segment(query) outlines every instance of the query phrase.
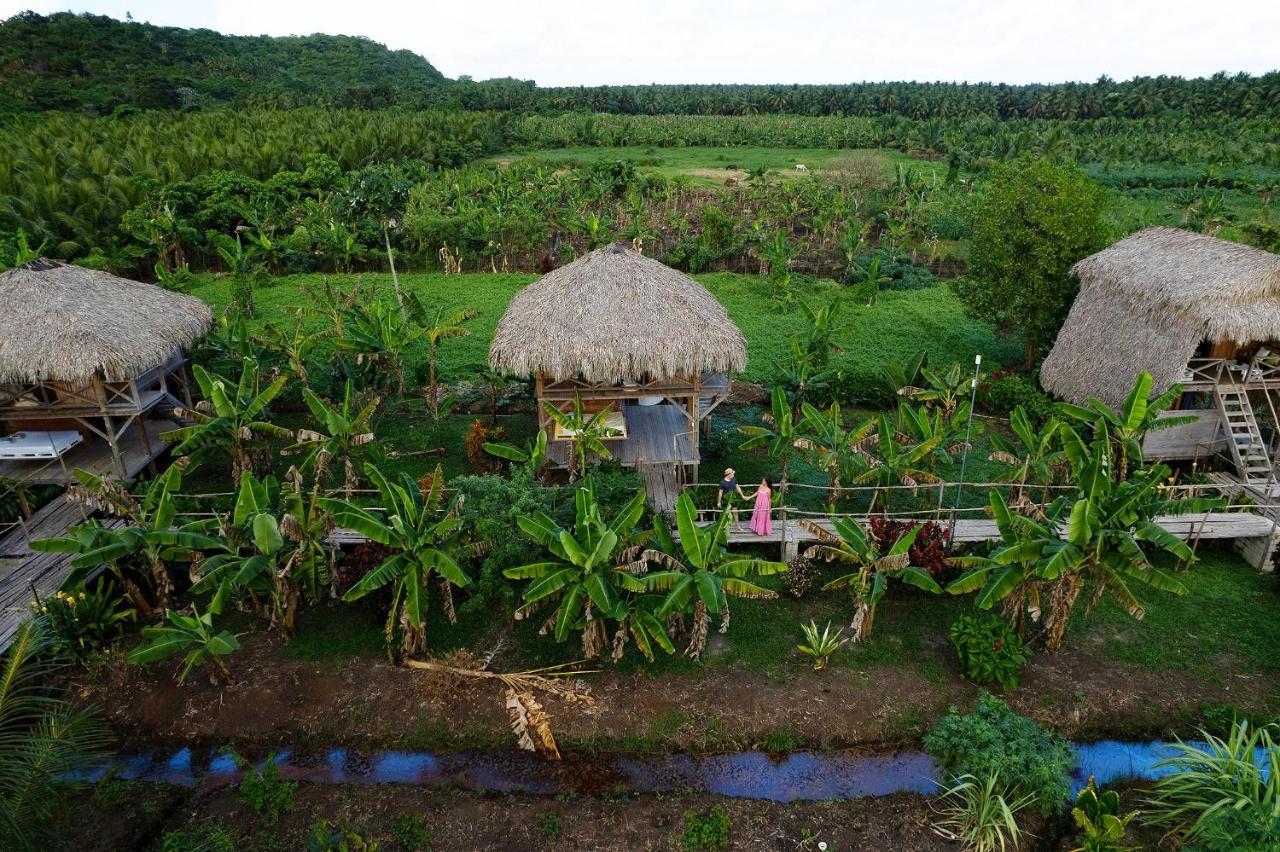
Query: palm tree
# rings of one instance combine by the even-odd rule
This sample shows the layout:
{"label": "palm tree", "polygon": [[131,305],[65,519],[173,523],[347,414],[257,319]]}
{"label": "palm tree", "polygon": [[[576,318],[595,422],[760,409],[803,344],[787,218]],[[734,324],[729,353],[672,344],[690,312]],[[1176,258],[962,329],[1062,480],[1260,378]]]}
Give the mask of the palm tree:
{"label": "palm tree", "polygon": [[57,793],[58,788],[72,783],[77,774],[106,757],[105,749],[111,740],[109,730],[95,714],[58,696],[51,685],[48,636],[38,622],[29,620],[20,625],[0,665],[0,826],[7,848],[25,852],[51,848],[53,822],[63,800]]}
{"label": "palm tree", "polygon": [[442,505],[444,478],[439,466],[421,488],[406,472],[400,484],[389,481],[375,465],[367,464],[366,473],[379,492],[383,509],[371,510],[341,499],[325,498],[320,504],[333,515],[334,524],[353,529],[373,542],[389,547],[394,552],[350,588],[342,598],[348,602],[391,584],[392,592],[386,625],[386,635],[389,649],[398,624],[402,632],[400,655],[405,659],[421,652],[426,648],[426,619],[428,608],[428,582],[434,574],[439,577],[446,615],[453,623],[452,586],[463,587],[471,582],[454,557],[461,547],[458,535],[462,522],[454,512],[445,512]]}
{"label": "palm tree", "polygon": [[344,385],[344,394],[340,404],[331,406],[307,388],[302,388],[302,395],[316,422],[324,431],[302,429],[297,432],[296,442],[280,451],[284,455],[306,452],[301,468],[305,472],[312,472],[318,484],[326,479],[332,459],[341,459],[344,475],[344,491],[349,499],[359,482],[352,456],[375,439],[371,423],[381,399],[373,395],[358,410],[352,382],[349,378]]}
{"label": "palm tree", "polygon": [[977,591],[976,605],[987,610],[1000,601],[1007,601],[1004,613],[1017,629],[1025,631],[1024,615],[1038,621],[1042,611],[1042,594],[1048,597],[1042,632],[1046,651],[1059,649],[1075,604],[1086,586],[1093,586],[1085,614],[1108,592],[1137,619],[1143,619],[1144,609],[1128,587],[1132,581],[1181,595],[1186,588],[1175,578],[1152,565],[1141,545],[1146,544],[1189,563],[1196,557],[1189,546],[1155,522],[1157,516],[1204,512],[1222,504],[1218,499],[1168,499],[1161,490],[1169,468],[1158,465],[1119,481],[1111,479],[1112,446],[1105,432],[1096,436],[1088,447],[1070,427],[1062,424],[1058,430],[1079,491],[1057,498],[1039,518],[1013,513],[995,489],[990,494],[991,511],[1002,540],[988,557],[972,557],[960,561],[972,568],[947,588],[953,594]]}
{"label": "palm tree", "polygon": [[544,409],[564,434],[569,435],[573,446],[569,459],[569,477],[571,481],[586,470],[588,457],[592,455],[605,460],[613,458],[604,441],[608,438],[618,434],[618,430],[605,424],[610,413],[607,409],[588,415],[585,411],[580,397],[575,397],[573,409],[568,412],[563,411],[550,402],[544,402]]}
{"label": "palm tree", "polygon": [[614,658],[618,659],[629,633],[645,657],[653,659],[652,645],[656,644],[670,653],[674,650],[663,626],[652,610],[634,596],[647,590],[639,576],[648,567],[636,548],[629,545],[644,511],[644,493],[638,493],[611,519],[606,519],[589,483],[575,491],[575,520],[571,529],[563,528],[543,512],[517,518],[522,533],[546,551],[551,558],[504,570],[504,576],[510,579],[534,581],[524,588],[523,604],[516,612],[516,619],[524,618],[550,598],[558,602],[548,622],[557,641],[564,641],[571,631],[580,631],[583,653],[588,659],[598,656],[608,644],[608,620],[618,625],[614,635]]}
{"label": "palm tree", "polygon": [[269,438],[292,437],[292,432],[267,420],[268,406],[284,388],[288,378],[280,375],[264,389],[258,390],[260,381],[257,362],[245,358],[239,380],[234,385],[225,378],[208,372],[198,364],[193,365],[193,373],[204,397],[193,409],[174,409],[177,416],[196,421],[192,424],[162,434],[162,439],[179,442],[173,451],[175,455],[190,457],[197,461],[213,452],[223,452],[231,458],[233,483],[238,487],[241,474],[254,468],[255,453]]}
{"label": "palm tree", "polygon": [[654,531],[659,550],[646,549],[640,556],[667,569],[642,576],[640,580],[647,589],[666,593],[656,615],[663,617],[686,613],[692,603],[693,625],[685,655],[698,660],[706,646],[711,615],[722,616],[720,633],[727,632],[729,621],[729,597],[760,599],[775,599],[778,593],[747,581],[748,576],[776,574],[787,570],[787,564],[731,554],[726,548],[730,511],[724,510],[713,525],[704,528],[697,524],[698,512],[689,493],[683,492],[676,501],[676,514],[679,542],[674,538],[662,518],[654,518]]}
{"label": "palm tree", "polygon": [[804,556],[810,559],[819,558],[857,567],[855,571],[837,578],[824,585],[824,590],[849,588],[855,602],[855,611],[850,626],[852,641],[857,642],[867,637],[872,630],[876,607],[887,591],[889,581],[894,579],[935,594],[943,591],[925,569],[910,564],[910,549],[921,527],[917,525],[897,540],[886,553],[882,553],[870,535],[853,518],[832,516],[830,522],[834,532],[810,521],[800,521],[820,542],[805,550]]}
{"label": "palm tree", "polygon": [[[209,523],[198,521],[176,526],[177,507],[173,496],[181,484],[182,463],[175,463],[149,485],[139,499],[131,494],[118,483],[80,470],[73,472],[79,483],[70,489],[67,496],[93,508],[107,512],[125,521],[122,525],[105,526],[93,520],[71,528],[67,535],[32,541],[31,548],[37,551],[75,554],[72,563],[74,570],[68,582],[76,582],[84,573],[104,565],[111,568],[142,617],[150,617],[156,610],[168,607],[173,586],[167,565],[173,561],[194,559],[201,551],[219,548],[222,542],[204,533]],[[148,593],[135,579],[136,575],[150,588]]]}

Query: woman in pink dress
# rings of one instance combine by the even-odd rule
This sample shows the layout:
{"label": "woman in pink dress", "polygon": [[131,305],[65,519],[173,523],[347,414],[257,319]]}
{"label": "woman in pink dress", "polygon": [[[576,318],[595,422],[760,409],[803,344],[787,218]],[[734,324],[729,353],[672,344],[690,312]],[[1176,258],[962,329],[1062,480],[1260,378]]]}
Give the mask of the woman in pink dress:
{"label": "woman in pink dress", "polygon": [[769,481],[766,476],[761,482],[754,496],[755,502],[749,525],[752,531],[761,536],[770,535],[772,531],[771,516],[771,497],[772,493]]}

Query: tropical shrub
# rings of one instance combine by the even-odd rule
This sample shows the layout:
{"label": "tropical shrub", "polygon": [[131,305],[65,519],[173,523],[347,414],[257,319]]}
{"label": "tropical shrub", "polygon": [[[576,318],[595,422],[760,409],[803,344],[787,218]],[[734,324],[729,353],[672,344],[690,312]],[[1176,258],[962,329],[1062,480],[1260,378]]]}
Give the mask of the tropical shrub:
{"label": "tropical shrub", "polygon": [[1017,814],[1033,804],[1034,798],[1031,794],[1016,795],[1010,788],[1004,786],[996,771],[982,776],[963,774],[955,777],[945,789],[935,809],[940,817],[934,822],[934,828],[941,836],[959,842],[963,849],[973,852],[1003,852],[1007,849],[1018,849],[1025,833],[1017,823]]}
{"label": "tropical shrub", "polygon": [[110,739],[109,729],[92,713],[58,696],[49,685],[50,666],[44,653],[49,649],[49,638],[42,625],[31,619],[20,625],[0,664],[0,775],[0,838],[5,848],[25,852],[50,849],[55,816],[61,801],[57,790],[73,784],[74,773],[86,769],[105,756],[104,750]]}
{"label": "tropical shrub", "polygon": [[57,656],[83,663],[89,655],[106,647],[121,634],[125,622],[133,619],[136,614],[108,579],[102,577],[91,591],[82,583],[72,585],[68,591],[59,591],[33,605],[48,639],[50,650]]}
{"label": "tropical shrub", "polygon": [[254,810],[264,826],[273,826],[281,816],[292,811],[294,807],[293,792],[298,784],[281,779],[274,753],[268,755],[261,768],[249,767],[239,787],[238,800]]}
{"label": "tropical shrub", "polygon": [[933,521],[918,522],[894,519],[885,515],[871,515],[866,522],[876,547],[882,551],[888,551],[897,542],[914,529],[918,529],[908,550],[910,564],[921,568],[936,578],[952,566],[947,554],[950,531]]}
{"label": "tropical shrub", "polygon": [[505,428],[478,418],[471,421],[465,436],[465,448],[467,458],[473,472],[479,475],[486,475],[500,472],[500,453],[490,453],[485,446],[496,446],[505,435]]}
{"label": "tropical shrub", "polygon": [[609,644],[609,623],[617,624],[612,637],[612,659],[620,659],[630,636],[644,656],[652,660],[654,644],[671,654],[675,651],[656,612],[658,601],[639,596],[647,589],[641,577],[646,568],[635,531],[644,512],[644,492],[635,492],[629,502],[611,518],[606,518],[589,482],[575,490],[573,522],[563,525],[541,510],[516,520],[523,534],[546,552],[540,561],[505,569],[504,574],[509,579],[530,581],[523,591],[524,604],[514,614],[520,620],[553,599],[556,605],[547,621],[557,642],[566,640],[571,631],[580,632],[583,656],[591,659],[601,654]]}
{"label": "tropical shrub", "polygon": [[513,601],[517,591],[503,576],[504,569],[528,558],[528,542],[520,533],[518,518],[538,512],[553,515],[558,497],[562,499],[563,491],[558,488],[541,486],[522,470],[517,469],[510,478],[493,475],[462,476],[451,480],[450,487],[456,494],[455,510],[463,525],[462,534],[468,540],[474,542],[478,567],[473,573],[475,580],[471,598],[461,606],[462,610],[491,607]]}
{"label": "tropical shrub", "polygon": [[1112,790],[1099,791],[1094,778],[1090,775],[1087,785],[1078,792],[1075,805],[1071,812],[1072,818],[1080,832],[1080,845],[1072,852],[1125,852],[1136,847],[1125,846],[1123,842],[1128,826],[1138,815],[1136,811],[1126,814],[1122,812],[1119,794]]}
{"label": "tropical shrub", "polygon": [[1204,743],[1174,743],[1174,754],[1156,765],[1169,773],[1160,778],[1146,801],[1149,822],[1167,829],[1185,844],[1200,844],[1207,849],[1267,849],[1280,847],[1280,744],[1275,726],[1254,726],[1237,719],[1228,735],[1221,737],[1202,731]]}
{"label": "tropical shrub", "polygon": [[1033,426],[1038,428],[1054,414],[1054,403],[1051,397],[1040,389],[1037,380],[1006,371],[993,371],[979,387],[979,401],[982,408],[996,416],[1006,416],[1017,407],[1021,406]]}
{"label": "tropical shrub", "polygon": [[1031,797],[1027,806],[1047,816],[1056,812],[1067,802],[1069,790],[1068,780],[1075,763],[1075,755],[1069,743],[1059,735],[1014,712],[998,698],[983,691],[971,713],[960,714],[954,707],[924,739],[925,748],[946,776],[970,775],[980,779],[998,778],[1008,783],[1016,795]]}
{"label": "tropical shrub", "polygon": [[1020,670],[1030,657],[1030,650],[1016,632],[1003,621],[992,616],[978,616],[962,615],[950,626],[949,635],[965,674],[977,683],[997,684],[1006,691],[1018,688]]}
{"label": "tropical shrub", "polygon": [[183,664],[176,675],[180,685],[194,669],[203,665],[211,666],[211,681],[216,681],[219,676],[225,681],[230,681],[230,672],[224,659],[239,648],[237,637],[225,630],[215,632],[212,612],[200,613],[193,602],[192,615],[188,616],[172,610],[166,610],[165,615],[168,625],[142,627],[141,635],[148,643],[137,646],[128,656],[128,662],[135,664],[148,664],[185,652]]}
{"label": "tropical shrub", "polygon": [[[879,274],[878,290],[916,290],[935,286],[940,282],[928,268],[914,265],[907,254],[893,249],[878,249],[859,257],[846,275],[844,283],[849,286],[858,286],[865,278],[865,271],[874,264]],[[860,277],[858,266],[864,271]]]}

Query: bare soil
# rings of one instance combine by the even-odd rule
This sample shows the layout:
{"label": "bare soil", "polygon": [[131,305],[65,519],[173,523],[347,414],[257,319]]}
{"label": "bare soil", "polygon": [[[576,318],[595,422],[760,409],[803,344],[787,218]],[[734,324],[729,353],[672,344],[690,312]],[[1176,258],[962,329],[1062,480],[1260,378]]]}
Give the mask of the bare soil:
{"label": "bare soil", "polygon": [[[235,682],[215,686],[197,672],[183,686],[173,682],[178,662],[143,667],[125,664],[122,649],[75,690],[82,699],[98,704],[123,738],[159,744],[235,744],[244,748],[296,745],[435,749],[509,744],[508,722],[499,686],[395,667],[382,655],[356,654],[309,662],[292,659],[276,635],[263,631],[242,637],[242,648],[233,659]],[[595,701],[591,706],[546,696],[542,699],[562,748],[610,751],[722,751],[747,748],[832,748],[870,746],[916,740],[954,705],[967,708],[979,691],[954,668],[928,676],[903,665],[815,672],[799,664],[782,678],[710,665],[704,673],[634,674],[607,668],[587,680]],[[1212,681],[1189,671],[1158,672],[1102,662],[1083,647],[1035,657],[1025,671],[1021,688],[1006,698],[1014,709],[1077,739],[1190,733],[1205,705],[1230,704],[1248,712],[1275,710],[1260,703],[1276,691],[1270,676],[1223,659]]]}
{"label": "bare soil", "polygon": [[717,806],[729,816],[729,849],[789,850],[818,848],[819,840],[838,850],[951,850],[957,847],[930,829],[932,813],[926,798],[907,794],[871,799],[790,804],[696,796],[598,798],[592,797],[550,798],[518,795],[494,796],[404,787],[303,785],[293,792],[293,808],[271,826],[241,800],[236,787],[202,792],[159,785],[104,797],[89,790],[78,794],[66,806],[76,817],[64,821],[58,847],[91,850],[160,849],[167,834],[181,832],[200,839],[225,831],[239,849],[306,849],[306,837],[319,818],[357,833],[366,841],[377,840],[383,850],[435,849],[440,850],[679,850],[690,814],[703,818]]}

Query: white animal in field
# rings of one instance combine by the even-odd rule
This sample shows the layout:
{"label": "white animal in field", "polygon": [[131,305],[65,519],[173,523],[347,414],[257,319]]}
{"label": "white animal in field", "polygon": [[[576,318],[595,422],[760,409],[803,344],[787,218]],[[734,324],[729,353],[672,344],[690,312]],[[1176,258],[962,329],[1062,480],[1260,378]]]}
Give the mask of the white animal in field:
{"label": "white animal in field", "polygon": [[802,164],[796,164],[795,169],[798,172],[807,172],[808,170],[806,165]]}

